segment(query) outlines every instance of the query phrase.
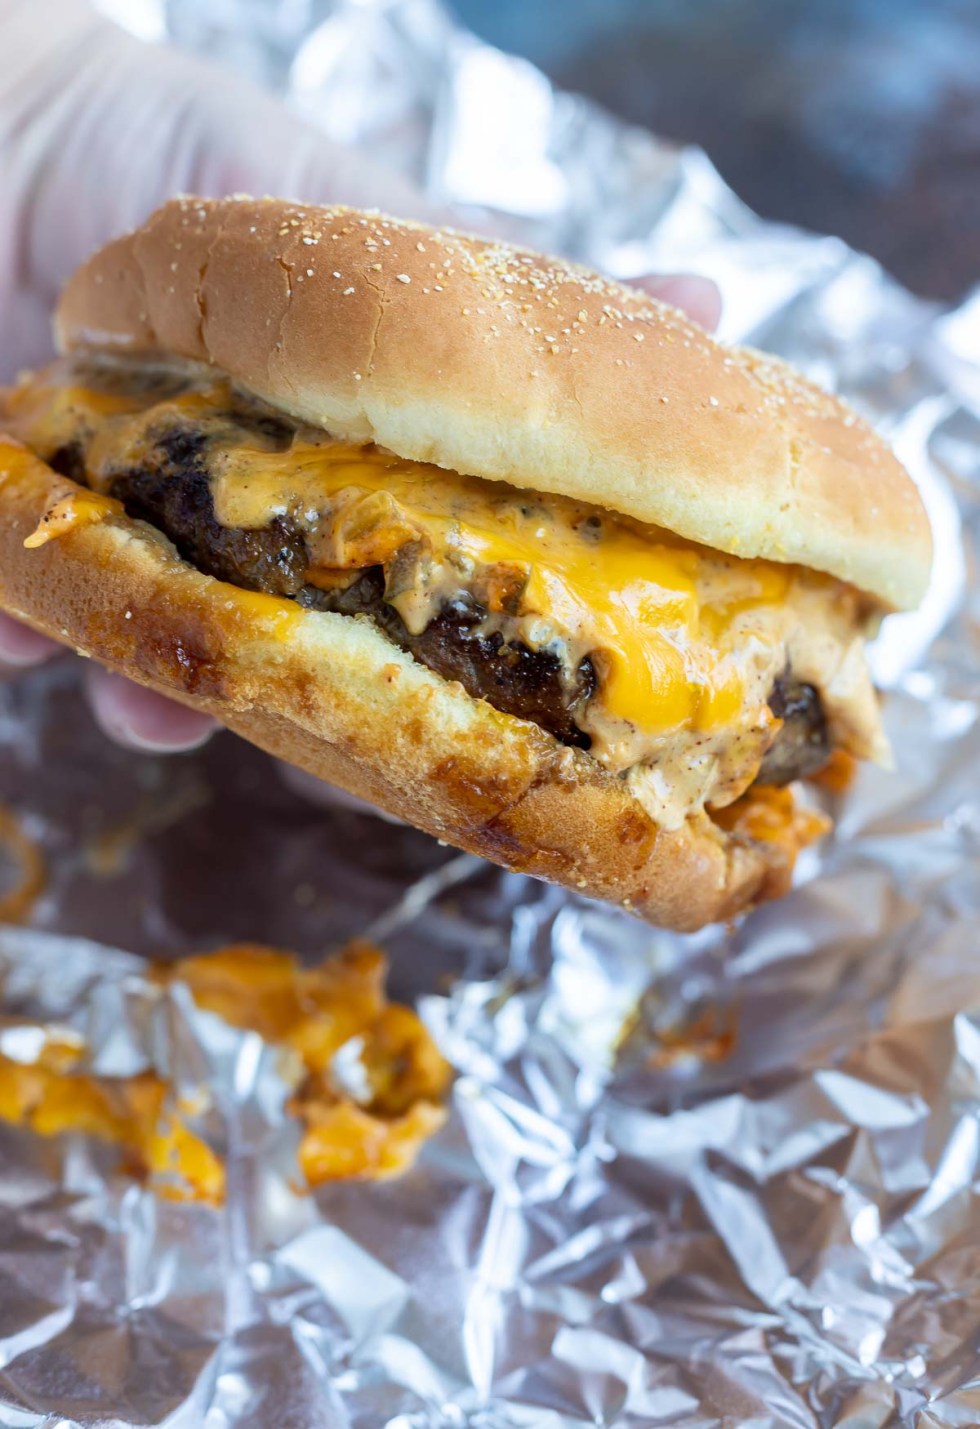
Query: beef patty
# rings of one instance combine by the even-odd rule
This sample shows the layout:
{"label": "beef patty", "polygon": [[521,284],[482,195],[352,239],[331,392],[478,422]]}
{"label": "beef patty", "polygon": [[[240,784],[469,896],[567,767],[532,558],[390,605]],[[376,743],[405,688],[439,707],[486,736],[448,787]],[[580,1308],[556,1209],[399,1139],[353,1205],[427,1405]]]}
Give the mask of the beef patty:
{"label": "beef patty", "polygon": [[775,681],[768,698],[769,708],[783,723],[776,740],[763,759],[756,782],[773,785],[784,785],[814,773],[826,763],[830,752],[829,738],[826,721],[819,694],[815,686],[797,681],[788,670]]}
{"label": "beef patty", "polygon": [[[567,745],[587,749],[591,740],[575,718],[597,687],[593,663],[586,657],[570,680],[558,656],[480,629],[487,612],[470,596],[449,602],[419,635],[409,631],[395,608],[385,600],[385,573],[380,565],[359,572],[348,586],[327,591],[307,582],[309,555],[304,531],[282,516],[260,529],[224,527],[215,516],[207,466],[207,438],[203,433],[180,425],[164,430],[140,466],[114,473],[108,490],[134,518],[146,521],[171,540],[181,556],[202,572],[244,588],[289,598],[308,608],[370,617],[396,645],[445,678],[458,681],[473,698],[484,698],[498,710],[533,721]],[[768,705],[784,723],[761,767],[756,782],[783,785],[817,770],[829,756],[829,740],[819,694],[813,686],[798,682],[789,671],[775,681]],[[49,464],[64,475],[86,482],[84,447],[74,442],[51,455]],[[260,413],[234,411],[235,422],[266,423],[260,433],[272,449],[289,443],[291,429]]]}

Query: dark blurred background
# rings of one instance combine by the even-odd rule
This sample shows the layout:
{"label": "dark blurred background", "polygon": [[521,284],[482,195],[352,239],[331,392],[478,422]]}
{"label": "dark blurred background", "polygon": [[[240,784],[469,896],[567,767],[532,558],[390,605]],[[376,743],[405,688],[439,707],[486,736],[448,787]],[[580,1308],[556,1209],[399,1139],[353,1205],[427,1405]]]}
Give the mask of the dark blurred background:
{"label": "dark blurred background", "polygon": [[837,234],[876,257],[908,286],[926,296],[953,301],[980,280],[980,0],[452,0],[456,12],[477,33],[502,48],[526,55],[563,86],[588,94],[620,114],[670,139],[701,144],[737,193],[763,216]]}

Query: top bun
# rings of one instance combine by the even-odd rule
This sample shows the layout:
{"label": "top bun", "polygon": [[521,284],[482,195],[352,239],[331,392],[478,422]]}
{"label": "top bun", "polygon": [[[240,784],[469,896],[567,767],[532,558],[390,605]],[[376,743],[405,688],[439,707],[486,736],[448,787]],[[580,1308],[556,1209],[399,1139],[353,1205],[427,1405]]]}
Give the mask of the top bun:
{"label": "top bun", "polygon": [[932,561],[929,524],[914,484],[890,450],[855,413],[786,366],[751,350],[723,347],[675,309],[592,272],[506,244],[350,209],[296,206],[275,200],[181,198],[165,204],[139,229],[98,251],[69,281],[55,319],[60,348],[138,356],[166,353],[217,366],[268,402],[343,439],[376,442],[400,455],[490,479],[585,500],[736,555],[805,565],[851,583],[887,608],[912,608],[924,594]]}

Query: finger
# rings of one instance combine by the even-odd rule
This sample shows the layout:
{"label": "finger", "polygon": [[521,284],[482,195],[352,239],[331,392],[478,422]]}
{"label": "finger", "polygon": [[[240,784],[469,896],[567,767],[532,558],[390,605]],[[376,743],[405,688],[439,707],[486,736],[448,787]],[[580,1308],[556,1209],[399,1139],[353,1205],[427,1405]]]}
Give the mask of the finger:
{"label": "finger", "polygon": [[0,665],[17,668],[29,668],[44,662],[64,649],[59,644],[4,614],[0,613]]}
{"label": "finger", "polygon": [[209,716],[187,708],[156,693],[94,665],[86,674],[86,685],[90,705],[100,727],[111,739],[128,748],[159,753],[188,751],[204,744],[216,727],[216,722]]}
{"label": "finger", "polygon": [[713,280],[693,273],[667,276],[645,275],[629,280],[631,286],[637,287],[655,297],[680,309],[710,332],[716,328],[721,315],[722,303],[720,291]]}

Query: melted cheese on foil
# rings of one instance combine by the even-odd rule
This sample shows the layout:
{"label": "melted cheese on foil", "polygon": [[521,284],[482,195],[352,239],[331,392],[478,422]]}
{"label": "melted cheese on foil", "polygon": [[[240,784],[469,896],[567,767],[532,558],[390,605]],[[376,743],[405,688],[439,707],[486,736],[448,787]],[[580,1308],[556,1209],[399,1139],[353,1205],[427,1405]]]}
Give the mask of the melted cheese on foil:
{"label": "melted cheese on foil", "polygon": [[[155,980],[164,987],[176,981],[188,987],[197,1005],[236,1028],[257,1033],[280,1053],[281,1075],[295,1089],[287,1107],[299,1122],[298,1169],[308,1187],[339,1178],[385,1179],[412,1166],[426,1140],[444,1125],[451,1071],[415,1012],[385,996],[386,960],[379,948],[356,942],[318,966],[306,969],[287,951],[239,944],[158,967]],[[227,1180],[223,1162],[191,1125],[209,1104],[205,1089],[183,1097],[154,1069],[115,1078],[88,1070],[89,1048],[71,1028],[22,1024],[0,1017],[0,1120],[28,1128],[43,1138],[77,1132],[121,1148],[124,1168],[165,1198],[222,1204]]]}
{"label": "melted cheese on foil", "polygon": [[[227,383],[212,383],[163,399],[84,387],[64,365],[41,383],[15,390],[9,404],[24,439],[49,453],[84,426],[91,436],[86,463],[94,486],[133,465],[169,424],[200,425],[207,434],[212,493],[217,521],[228,527],[262,528],[276,517],[287,517],[305,530],[312,555],[311,583],[329,586],[340,574],[391,562],[407,549],[418,552],[409,581],[390,598],[408,627],[417,633],[453,597],[476,588],[490,612],[489,624],[532,647],[559,652],[570,674],[586,656],[596,669],[597,691],[575,718],[592,737],[592,754],[612,770],[628,770],[636,793],[661,822],[677,825],[694,808],[728,803],[748,787],[779,726],[766,703],[774,681],[790,663],[795,677],[817,685],[829,714],[832,736],[860,757],[884,757],[886,750],[863,653],[863,603],[857,593],[830,578],[790,565],[732,557],[584,503],[518,489],[402,458],[378,448],[339,442],[311,429],[300,429],[284,451],[233,424],[228,414],[233,397]],[[479,585],[486,573],[511,573],[512,599],[497,610]]]}

